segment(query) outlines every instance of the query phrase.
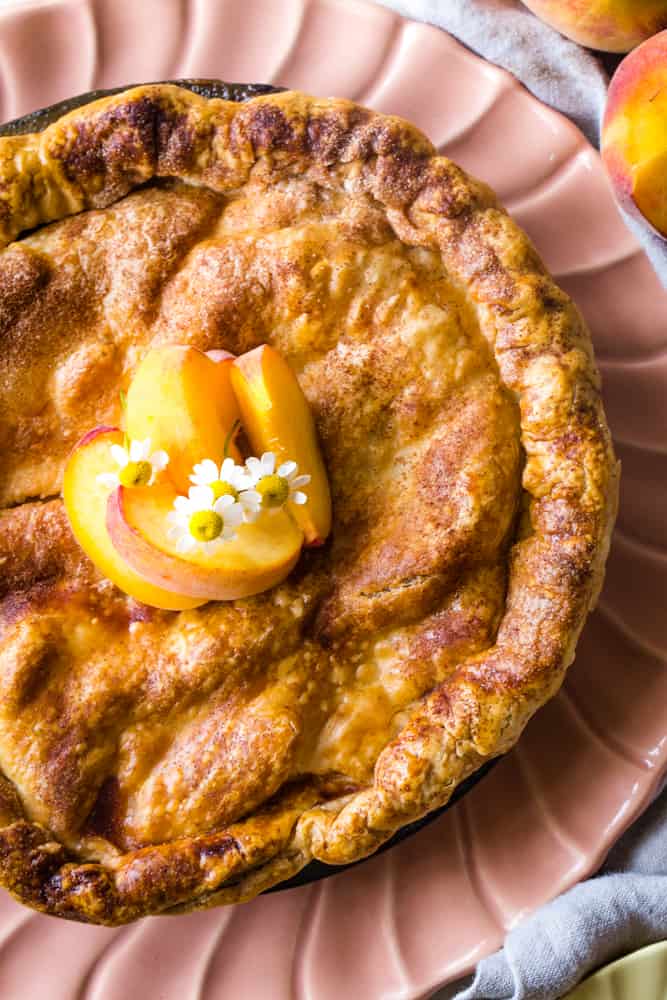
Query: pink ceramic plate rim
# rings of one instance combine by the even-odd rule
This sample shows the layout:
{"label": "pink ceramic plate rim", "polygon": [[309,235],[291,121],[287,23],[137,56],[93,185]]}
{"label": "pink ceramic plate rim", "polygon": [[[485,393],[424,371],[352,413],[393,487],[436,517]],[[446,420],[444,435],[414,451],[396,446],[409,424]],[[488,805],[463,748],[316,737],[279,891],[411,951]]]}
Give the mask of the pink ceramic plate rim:
{"label": "pink ceramic plate rim", "polygon": [[529,726],[518,748],[456,807],[426,830],[382,856],[322,883],[256,900],[250,905],[166,920],[158,917],[121,930],[77,926],[37,916],[0,896],[0,991],[8,1000],[47,997],[51,1000],[124,1000],[129,995],[149,998],[337,998],[342,994],[410,1000],[465,972],[500,943],[506,930],[528,912],[595,869],[613,842],[653,796],[667,764],[667,726],[661,710],[667,699],[667,627],[659,596],[667,591],[667,446],[667,298],[639,248],[618,217],[599,158],[573,126],[530,96],[509,75],[483,62],[435,28],[402,20],[382,7],[346,0],[82,0],[52,0],[0,10],[0,118],[5,120],[80,92],[145,79],[208,76],[237,81],[272,82],[350,98],[413,119],[454,159],[489,182],[532,237],[548,264],[581,307],[591,326],[604,379],[607,406],[624,470],[619,521],[602,598],[584,633],[565,688]]}

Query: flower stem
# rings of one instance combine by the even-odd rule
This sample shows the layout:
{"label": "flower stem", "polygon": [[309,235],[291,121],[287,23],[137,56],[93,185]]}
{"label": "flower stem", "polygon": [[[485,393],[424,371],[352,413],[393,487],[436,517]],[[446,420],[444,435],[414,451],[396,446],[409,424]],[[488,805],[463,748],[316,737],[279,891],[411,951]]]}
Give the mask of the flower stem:
{"label": "flower stem", "polygon": [[229,449],[233,441],[241,426],[241,422],[236,418],[224,442],[223,458],[229,457]]}
{"label": "flower stem", "polygon": [[[119,395],[121,408],[124,420],[126,418],[127,404],[127,396],[124,390],[120,388]],[[128,434],[126,429],[124,429],[123,436],[123,446],[129,453],[130,442]]]}

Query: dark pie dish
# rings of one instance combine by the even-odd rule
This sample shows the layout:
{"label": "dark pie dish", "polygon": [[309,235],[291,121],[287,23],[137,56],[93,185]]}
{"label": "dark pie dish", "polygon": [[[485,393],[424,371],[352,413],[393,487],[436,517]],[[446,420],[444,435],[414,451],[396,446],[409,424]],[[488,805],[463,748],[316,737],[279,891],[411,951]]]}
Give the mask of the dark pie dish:
{"label": "dark pie dish", "polygon": [[[533,247],[487,189],[442,157],[407,123],[338,100],[318,100],[293,92],[256,96],[241,105],[161,84],[139,87],[74,110],[41,133],[0,138],[1,207],[0,312],[3,465],[0,522],[2,659],[0,881],[22,902],[58,916],[108,924],[246,899],[318,864],[353,864],[449,801],[454,791],[516,742],[527,720],[559,687],[601,583],[616,503],[617,475],[588,335],[577,309],[547,275]],[[118,421],[118,394],[147,346],[164,341],[241,352],[267,341],[280,349],[297,372],[316,419],[334,495],[334,530],[328,546],[305,555],[284,585],[260,597],[178,613],[152,611],[128,599],[98,575],[70,537],[59,496],[63,464],[73,443],[91,424]]]}

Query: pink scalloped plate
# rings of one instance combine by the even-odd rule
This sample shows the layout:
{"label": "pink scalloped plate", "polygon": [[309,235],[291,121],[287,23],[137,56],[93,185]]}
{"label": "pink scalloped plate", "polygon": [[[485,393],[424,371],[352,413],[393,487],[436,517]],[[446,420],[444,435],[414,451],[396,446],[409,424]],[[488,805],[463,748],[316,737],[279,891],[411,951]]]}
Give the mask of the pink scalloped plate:
{"label": "pink scalloped plate", "polygon": [[4,1000],[195,1000],[307,1000],[337,1000],[342,996],[412,1000],[471,969],[476,961],[499,946],[508,927],[595,869],[618,836],[653,796],[667,765],[667,618],[664,607],[667,577],[667,298],[644,256],[618,216],[598,155],[567,120],[538,103],[512,77],[480,60],[437,29],[401,19],[380,6],[343,0],[53,0],[0,10],[0,119],[6,120],[81,92],[142,80],[195,76],[282,84],[325,95],[345,96],[413,120],[452,158],[493,186],[588,318],[604,379],[606,404],[624,470],[619,520],[602,597],[586,628],[564,689],[530,724],[518,748],[450,812],[396,848],[349,871],[309,886],[259,898],[250,904],[182,917],[149,919],[123,929],[85,927],[34,915],[3,894],[0,900],[0,994]]}

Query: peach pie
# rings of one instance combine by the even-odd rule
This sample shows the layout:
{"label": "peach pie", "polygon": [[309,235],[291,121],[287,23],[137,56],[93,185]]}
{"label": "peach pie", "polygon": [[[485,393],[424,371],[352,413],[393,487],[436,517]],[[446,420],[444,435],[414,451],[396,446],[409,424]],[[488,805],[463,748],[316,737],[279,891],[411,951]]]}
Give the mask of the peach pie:
{"label": "peach pie", "polygon": [[458,784],[515,743],[531,715],[558,690],[601,582],[616,505],[617,473],[589,337],[576,307],[547,274],[535,250],[487,189],[445,158],[410,124],[342,100],[321,100],[294,92],[264,95],[238,104],[162,84],[138,87],[78,108],[37,133],[0,138],[0,883],[27,905],[57,916],[103,924],[245,900],[293,875],[314,860],[341,865],[369,855],[401,828],[445,804]]}

